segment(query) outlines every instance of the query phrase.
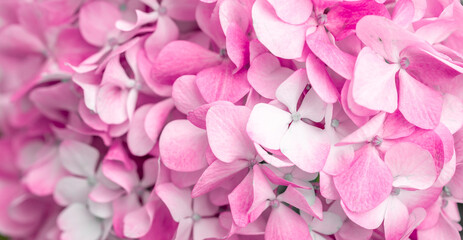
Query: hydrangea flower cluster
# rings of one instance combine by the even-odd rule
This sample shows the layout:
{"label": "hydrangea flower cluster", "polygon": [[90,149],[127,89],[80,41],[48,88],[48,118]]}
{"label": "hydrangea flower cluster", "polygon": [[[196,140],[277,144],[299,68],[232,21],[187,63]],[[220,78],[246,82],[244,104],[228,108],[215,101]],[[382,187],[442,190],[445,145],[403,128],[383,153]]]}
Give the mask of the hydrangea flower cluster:
{"label": "hydrangea flower cluster", "polygon": [[0,9],[0,233],[15,239],[54,240],[145,239],[150,240],[257,239],[276,240],[331,239],[345,240],[380,239],[457,240],[462,229],[457,205],[463,197],[463,6],[456,0],[83,0],[1,0]]}

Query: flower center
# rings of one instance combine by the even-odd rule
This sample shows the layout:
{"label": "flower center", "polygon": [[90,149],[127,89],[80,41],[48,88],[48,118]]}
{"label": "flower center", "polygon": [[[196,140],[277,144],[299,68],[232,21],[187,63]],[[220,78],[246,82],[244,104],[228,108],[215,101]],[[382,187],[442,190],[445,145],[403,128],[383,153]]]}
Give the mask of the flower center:
{"label": "flower center", "polygon": [[444,196],[449,197],[453,196],[452,195],[451,191],[450,190],[447,186],[444,186],[443,188],[443,192]]}
{"label": "flower center", "polygon": [[404,69],[409,68],[407,67],[411,64],[410,63],[409,59],[405,57],[404,59],[403,57],[400,61],[400,65],[402,69]]}
{"label": "flower center", "polygon": [[123,3],[119,5],[119,10],[122,12],[127,10],[127,5],[124,3]]}
{"label": "flower center", "polygon": [[375,146],[380,146],[382,144],[383,140],[383,139],[378,136],[375,136],[372,141],[371,143]]}
{"label": "flower center", "polygon": [[293,179],[293,177],[291,173],[288,173],[284,175],[284,179],[288,181],[292,181]]}
{"label": "flower center", "polygon": [[220,57],[222,58],[226,58],[228,55],[227,50],[225,48],[221,48],[223,49],[220,49],[219,54]]}
{"label": "flower center", "polygon": [[327,21],[327,15],[325,14],[320,14],[317,18],[318,23],[321,25],[325,24]]}
{"label": "flower center", "polygon": [[332,119],[331,124],[332,127],[335,128],[339,126],[339,120],[335,119]]}
{"label": "flower center", "polygon": [[163,6],[160,6],[158,10],[159,15],[165,15],[167,12],[167,8]]}
{"label": "flower center", "polygon": [[118,43],[117,39],[113,37],[112,37],[108,39],[108,44],[112,47],[116,46]]}
{"label": "flower center", "polygon": [[296,122],[300,120],[301,118],[301,114],[298,112],[294,112],[296,113],[292,113],[291,116],[293,122]]}
{"label": "flower center", "polygon": [[275,208],[279,207],[280,203],[280,201],[276,199],[274,199],[270,201],[270,207],[271,205],[274,209]]}
{"label": "flower center", "polygon": [[391,196],[392,195],[396,196],[400,194],[400,188],[393,188],[391,192]]}
{"label": "flower center", "polygon": [[197,221],[201,219],[201,216],[199,214],[195,213],[194,213],[191,218],[195,221]]}

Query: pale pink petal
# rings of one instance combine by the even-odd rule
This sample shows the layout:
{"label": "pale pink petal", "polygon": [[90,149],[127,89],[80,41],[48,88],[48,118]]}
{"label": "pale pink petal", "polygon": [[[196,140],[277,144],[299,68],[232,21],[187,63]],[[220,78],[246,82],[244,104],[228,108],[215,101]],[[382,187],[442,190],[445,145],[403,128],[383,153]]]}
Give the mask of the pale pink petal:
{"label": "pale pink petal", "polygon": [[272,6],[275,10],[276,13],[279,18],[287,23],[294,24],[294,25],[301,24],[307,21],[311,14],[313,6],[311,0],[267,0]]}
{"label": "pale pink petal", "polygon": [[322,206],[320,200],[318,200],[313,189],[296,188],[290,185],[286,188],[286,191],[279,195],[278,195],[277,199],[285,202],[317,218],[322,218],[323,215],[322,210]]}
{"label": "pale pink petal", "polygon": [[206,121],[207,134],[210,146],[215,156],[220,160],[226,162],[230,162],[241,159],[253,159],[256,153],[253,145],[246,132],[246,125],[251,112],[247,107],[241,106],[216,105],[210,108],[207,114]]}
{"label": "pale pink petal", "polygon": [[453,134],[459,130],[463,125],[463,101],[453,95],[449,94],[445,94],[443,97],[443,103],[442,112],[440,120],[440,122],[446,126],[450,131]]}
{"label": "pale pink petal", "polygon": [[335,200],[340,199],[339,193],[338,193],[333,180],[333,177],[323,172],[320,172],[320,191],[321,195],[327,199],[331,199]]}
{"label": "pale pink petal", "polygon": [[407,226],[407,229],[403,236],[403,238],[408,238],[414,231],[423,221],[427,215],[427,211],[425,209],[421,208],[415,208],[410,214]]}
{"label": "pale pink petal", "polygon": [[[130,152],[136,156],[143,156],[150,152],[154,146],[155,142],[149,137],[145,128],[145,120],[148,113],[153,105],[151,104],[147,104],[138,108],[135,113],[130,124],[129,129],[127,135],[127,142]],[[157,118],[154,122],[156,123]]]}
{"label": "pale pink petal", "polygon": [[86,177],[90,177],[94,176],[96,170],[96,166],[99,159],[99,154],[98,150],[93,147],[81,142],[70,140],[64,140],[60,145],[59,150],[60,160],[63,165],[67,170],[76,175]]}
{"label": "pale pink petal", "polygon": [[65,206],[69,205],[73,203],[79,203],[86,204],[90,190],[90,186],[87,179],[72,177],[63,177],[57,184],[55,188],[53,196],[55,201],[61,206]]}
{"label": "pale pink petal", "polygon": [[110,160],[105,160],[102,164],[101,168],[104,176],[110,180],[123,188],[126,192],[130,193],[139,183],[139,178],[135,168],[131,169],[127,169],[124,164],[118,161]]}
{"label": "pale pink petal", "polygon": [[206,103],[201,94],[196,84],[196,76],[190,75],[185,75],[178,78],[173,85],[172,95],[176,108],[180,111],[185,114]]}
{"label": "pale pink petal", "polygon": [[247,76],[250,84],[258,93],[264,97],[271,99],[275,99],[275,93],[279,85],[293,73],[291,69],[281,66],[277,58],[271,54],[266,52],[261,54],[252,60]]}
{"label": "pale pink petal", "polygon": [[276,155],[276,154],[269,151],[268,151],[261,146],[255,143],[254,142],[255,149],[256,149],[259,156],[266,162],[276,167],[285,167],[292,166],[295,165],[286,158],[288,157],[286,157],[281,154]]}
{"label": "pale pink petal", "polygon": [[108,187],[101,183],[97,183],[93,188],[88,196],[90,200],[94,201],[98,203],[107,203],[112,201],[118,198],[127,192],[121,188],[117,189],[113,189]]}
{"label": "pale pink petal", "polygon": [[217,187],[225,181],[240,171],[244,169],[249,165],[248,161],[242,160],[234,161],[230,163],[225,163],[221,161],[216,160],[205,170],[195,185],[192,191],[192,196],[196,197],[208,192]]}
{"label": "pale pink petal", "polygon": [[89,2],[82,7],[79,12],[79,27],[84,38],[86,40],[90,43],[97,46],[102,46],[106,44],[109,39],[108,37],[114,37],[110,35],[110,34],[116,31],[115,22],[121,18],[120,13],[116,6],[108,2],[104,1],[92,1],[94,2]]}
{"label": "pale pink petal", "polygon": [[396,3],[394,10],[392,14],[392,20],[397,24],[405,27],[412,23],[413,18],[415,14],[415,9],[414,4],[412,0],[401,0]]}
{"label": "pale pink petal", "polygon": [[123,20],[118,20],[115,24],[115,25],[119,30],[124,31],[131,31],[141,27],[146,24],[149,23],[153,22],[157,20],[159,16],[158,12],[149,12],[149,13],[141,11],[137,9],[138,10],[135,10],[136,17],[136,21],[134,22],[130,22]]}
{"label": "pale pink petal", "polygon": [[176,240],[189,240],[192,233],[193,226],[194,224],[193,219],[189,218],[184,218],[180,220],[175,236],[173,239]]}
{"label": "pale pink petal", "polygon": [[219,209],[219,207],[211,203],[211,202],[208,195],[203,195],[198,197],[193,200],[193,212],[197,214],[202,217],[212,217],[218,213]]}
{"label": "pale pink petal", "polygon": [[180,189],[171,183],[165,183],[160,185],[157,185],[155,189],[156,193],[159,197],[166,205],[169,209],[174,220],[178,222],[184,218],[192,216],[193,213],[192,208],[192,200],[190,195],[190,191],[187,189]]}
{"label": "pale pink petal", "polygon": [[236,102],[245,96],[249,91],[250,87],[246,77],[246,71],[240,71],[234,74],[233,73],[234,66],[231,62],[226,61],[220,65],[203,70],[197,74],[196,83],[199,90],[204,99],[209,103],[220,100],[228,101],[232,102]]}
{"label": "pale pink petal", "polygon": [[339,231],[343,224],[341,217],[336,214],[332,212],[323,212],[323,220],[316,219],[316,218],[312,221],[310,225],[315,232],[321,233],[325,235],[330,235],[334,234]]}
{"label": "pale pink petal", "polygon": [[358,225],[351,221],[347,221],[345,222],[344,222],[341,228],[335,235],[336,239],[341,240],[348,240],[352,239],[363,240],[367,240],[371,239],[371,238],[373,231],[368,229],[366,229]]}
{"label": "pale pink petal", "polygon": [[124,236],[131,238],[139,238],[144,236],[149,230],[153,221],[155,212],[155,207],[156,207],[154,202],[149,202],[149,203],[133,211],[128,213],[124,218],[123,222],[124,222],[123,230]]}
{"label": "pale pink petal", "polygon": [[102,121],[108,124],[120,124],[127,120],[128,116],[126,106],[128,95],[128,91],[118,86],[111,83],[107,83],[102,85],[99,90],[97,95],[96,106],[96,111],[100,117]]}
{"label": "pale pink petal", "polygon": [[388,201],[388,205],[385,213],[384,220],[385,237],[388,239],[401,239],[407,229],[408,222],[409,218],[409,213],[406,206],[397,198],[392,196]]}
{"label": "pale pink petal", "polygon": [[[227,38],[232,37],[229,33],[229,28],[231,27],[241,29],[242,33],[246,33],[249,27],[250,23],[250,9],[246,8],[248,7],[246,2],[240,2],[228,0],[224,1],[220,4],[219,11],[219,16],[220,24],[224,33],[225,33]],[[228,50],[228,45],[227,48]]]}
{"label": "pale pink petal", "polygon": [[330,77],[327,72],[323,63],[311,53],[307,54],[306,64],[305,64],[307,71],[307,75],[310,83],[314,90],[315,90],[322,100],[328,103],[333,103],[337,101],[339,94]]}
{"label": "pale pink petal", "polygon": [[155,82],[166,84],[171,84],[179,77],[183,75],[196,74],[202,70],[217,65],[221,62],[220,56],[216,53],[208,50],[196,44],[186,41],[180,40],[171,42],[164,47],[159,53],[154,63],[152,71],[152,77]]}
{"label": "pale pink petal", "polygon": [[350,166],[354,159],[354,148],[352,145],[342,146],[333,146],[332,144],[327,160],[323,169],[324,172],[331,175],[336,175],[342,172],[348,168]]}
{"label": "pale pink petal", "polygon": [[213,238],[214,239],[220,239],[226,236],[228,234],[227,233],[226,229],[222,227],[220,223],[218,218],[203,218],[196,222],[194,223],[193,230],[193,240],[200,240]]}
{"label": "pale pink petal", "polygon": [[205,154],[208,147],[206,134],[205,130],[196,127],[187,120],[175,120],[166,125],[160,137],[159,144],[161,156],[161,159],[166,166],[172,170],[190,172],[202,169],[207,166],[207,163]]}
{"label": "pale pink petal", "polygon": [[303,91],[307,85],[308,81],[306,72],[302,68],[301,70],[296,71],[292,74],[282,83],[280,85],[276,90],[275,96],[278,100],[286,106],[291,113],[295,113],[297,109],[297,104],[300,97]]}
{"label": "pale pink petal", "polygon": [[[82,204],[73,204],[61,212],[57,219],[57,224],[59,228],[63,231],[61,234],[61,239],[67,239],[71,240],[76,239],[80,239],[97,240],[101,237],[102,231],[101,224],[99,220],[90,213],[89,213],[87,208]],[[82,231],[83,228],[86,231]]]}
{"label": "pale pink petal", "polygon": [[281,141],[281,152],[291,161],[302,170],[309,172],[319,172],[323,167],[329,154],[331,145],[324,131],[316,127],[307,124],[299,120],[296,122],[292,122],[288,130],[284,135]]}
{"label": "pale pink petal", "polygon": [[343,139],[342,139],[338,145],[342,145],[355,143],[359,143],[371,141],[378,133],[381,129],[386,116],[386,114],[384,113],[379,113],[358,129]]}
{"label": "pale pink petal", "polygon": [[390,195],[392,188],[393,177],[386,165],[379,156],[377,151],[372,145],[367,145],[355,152],[355,161],[349,169],[339,175],[334,177],[334,182],[344,204],[353,212],[364,212],[372,209],[376,207]]}
{"label": "pale pink petal", "polygon": [[384,157],[385,162],[391,172],[394,179],[393,186],[399,188],[404,188],[425,189],[431,187],[436,180],[437,176],[433,157],[428,151],[413,143],[402,142],[404,143],[399,143],[391,147],[386,153]]}
{"label": "pale pink petal", "polygon": [[234,222],[237,226],[241,227],[245,227],[250,221],[248,214],[249,209],[253,203],[253,171],[247,174],[245,178],[235,188],[228,196],[229,203]]}
{"label": "pale pink petal", "polygon": [[265,232],[265,239],[272,240],[278,240],[282,239],[293,240],[306,239],[311,240],[309,228],[305,221],[300,216],[290,209],[282,204],[278,204],[280,205],[275,208],[273,208],[269,218]]}
{"label": "pale pink petal", "polygon": [[399,69],[398,64],[389,64],[385,62],[384,58],[377,54],[368,47],[364,47],[359,54],[356,62],[354,76],[352,83],[352,92],[354,101],[358,104],[369,109],[385,111],[391,113],[397,109],[398,96],[395,82],[396,74]]}
{"label": "pale pink petal", "polygon": [[327,105],[314,90],[309,90],[305,96],[298,110],[298,111],[301,115],[302,118],[306,118],[315,122],[321,122],[323,119],[325,115],[326,111],[326,107]]}
{"label": "pale pink petal", "polygon": [[206,120],[207,114],[210,108],[217,105],[234,106],[233,103],[226,101],[215,101],[215,102],[204,104],[198,107],[191,111],[187,113],[187,118],[191,123],[200,128],[205,129],[206,129]]}
{"label": "pale pink petal", "polygon": [[355,57],[349,54],[344,52],[331,43],[328,35],[326,31],[324,26],[318,26],[315,32],[307,36],[306,39],[307,44],[314,54],[329,67],[337,73],[343,77],[347,79],[352,79],[354,68]]}
{"label": "pale pink petal", "polygon": [[266,148],[276,150],[280,148],[280,144],[281,140],[285,134],[288,129],[288,126],[291,121],[291,115],[287,112],[278,108],[268,104],[263,104],[261,103],[256,105],[251,113],[246,129],[249,136],[252,140]]}
{"label": "pale pink petal", "polygon": [[305,25],[295,25],[284,23],[275,15],[271,5],[265,0],[257,0],[252,8],[253,27],[260,42],[268,48],[275,56],[288,59],[301,58],[305,40]]}
{"label": "pale pink petal", "polygon": [[447,185],[452,195],[453,196],[458,199],[463,199],[463,164],[460,163],[456,165],[455,174],[454,174],[452,179]]}
{"label": "pale pink petal", "polygon": [[364,212],[353,212],[348,209],[342,201],[341,204],[342,208],[350,220],[364,228],[369,229],[375,229],[379,227],[383,221],[388,204],[389,199],[387,197],[386,199],[379,204],[379,205],[372,209]]}
{"label": "pale pink petal", "polygon": [[401,70],[399,73],[400,83],[399,100],[399,110],[409,122],[421,128],[428,129],[433,129],[438,125],[441,116],[443,101],[441,94],[421,83],[408,74],[406,71]]}

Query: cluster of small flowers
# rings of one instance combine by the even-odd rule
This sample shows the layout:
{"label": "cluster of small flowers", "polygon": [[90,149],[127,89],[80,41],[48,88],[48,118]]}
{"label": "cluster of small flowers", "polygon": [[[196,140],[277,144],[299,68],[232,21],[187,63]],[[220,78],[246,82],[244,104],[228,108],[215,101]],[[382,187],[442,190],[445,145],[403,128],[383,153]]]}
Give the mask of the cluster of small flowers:
{"label": "cluster of small flowers", "polygon": [[15,239],[51,240],[148,239],[186,240],[219,239],[275,240],[332,239],[344,240],[381,239],[458,240],[461,228],[457,202],[463,202],[463,8],[459,1],[445,0],[148,0],[1,0],[0,9],[0,233]]}

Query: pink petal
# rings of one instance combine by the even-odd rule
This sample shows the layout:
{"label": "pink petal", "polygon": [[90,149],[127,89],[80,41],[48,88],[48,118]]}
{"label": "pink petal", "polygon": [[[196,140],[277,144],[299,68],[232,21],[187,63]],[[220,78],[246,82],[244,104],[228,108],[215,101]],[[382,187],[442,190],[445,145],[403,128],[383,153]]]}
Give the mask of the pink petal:
{"label": "pink petal", "polygon": [[158,12],[149,12],[149,13],[141,11],[137,9],[135,11],[136,17],[136,21],[134,22],[129,22],[124,20],[120,20],[115,23],[115,25],[119,30],[124,31],[131,31],[141,27],[146,24],[153,22],[157,20],[159,15]]}
{"label": "pink petal", "polygon": [[400,71],[399,74],[400,81],[399,104],[399,110],[409,122],[421,128],[428,129],[434,129],[439,123],[442,110],[443,100],[441,94],[419,82],[404,71]]}
{"label": "pink petal", "polygon": [[385,111],[391,113],[397,109],[397,104],[398,100],[395,79],[396,74],[399,69],[398,64],[389,64],[385,62],[384,58],[377,54],[368,47],[364,47],[360,52],[357,59],[355,67],[354,78],[352,82],[352,92],[354,101],[358,104],[369,109]]}
{"label": "pink petal", "polygon": [[315,219],[314,218],[310,225],[311,226],[313,230],[319,233],[327,235],[330,235],[334,234],[339,231],[343,224],[343,221],[340,216],[332,212],[323,212],[323,220]]}
{"label": "pink petal", "polygon": [[128,213],[124,218],[124,223],[123,230],[124,236],[131,238],[139,238],[144,236],[149,230],[153,221],[154,217],[155,209],[155,205],[153,201],[148,204]]}
{"label": "pink petal", "polygon": [[161,132],[165,125],[166,121],[174,107],[173,99],[169,98],[157,103],[151,107],[147,114],[143,125],[149,138],[156,143],[159,136]]}
{"label": "pink petal", "polygon": [[110,180],[123,188],[126,192],[130,193],[139,183],[139,178],[135,168],[131,169],[127,169],[121,162],[113,160],[105,160],[102,164],[101,168],[104,176]]}
{"label": "pink petal", "polygon": [[323,167],[330,151],[330,146],[329,140],[323,130],[307,124],[301,121],[293,122],[281,140],[281,152],[292,162],[301,169],[307,172],[319,172]]}
{"label": "pink petal", "polygon": [[109,34],[113,34],[118,31],[115,28],[115,22],[121,18],[119,10],[114,5],[104,1],[94,1],[86,4],[80,9],[79,14],[79,27],[84,38],[86,40],[90,43],[96,46],[102,46],[106,44],[108,40],[108,37],[114,37]]}
{"label": "pink petal", "polygon": [[322,206],[320,201],[316,198],[314,190],[310,189],[296,188],[290,185],[289,185],[285,192],[284,192],[278,196],[278,199],[287,203],[313,216],[318,218],[322,218],[323,213],[322,212]]}
{"label": "pink petal", "polygon": [[351,221],[345,221],[340,230],[335,235],[336,239],[343,240],[355,239],[362,240],[367,240],[371,239],[371,238],[373,231],[368,229],[366,229],[358,225]]}
{"label": "pink petal", "polygon": [[244,169],[249,165],[248,161],[243,160],[239,160],[229,163],[225,163],[221,161],[216,160],[205,170],[195,185],[192,192],[192,197],[196,197],[208,192],[214,189],[231,177],[240,171]]}
{"label": "pink petal", "polygon": [[[399,188],[403,188],[426,189],[433,185],[436,180],[437,176],[433,157],[430,153],[414,143],[402,142],[404,143],[399,143],[391,147],[386,153],[384,159],[391,172],[394,179],[393,186]],[[403,159],[407,159],[407,161],[403,161]]]}
{"label": "pink petal", "polygon": [[187,117],[187,118],[191,123],[200,128],[205,129],[206,129],[206,117],[208,112],[211,107],[218,105],[230,106],[234,106],[233,103],[226,101],[216,101],[211,103],[202,105],[196,108],[192,111],[188,112]]}
{"label": "pink petal", "polygon": [[185,75],[178,78],[175,82],[173,86],[172,95],[176,108],[180,111],[185,114],[206,103],[201,94],[196,84],[196,76],[190,75]]}
{"label": "pink petal", "polygon": [[68,64],[76,66],[80,64],[84,60],[89,57],[97,51],[95,47],[88,44],[83,38],[78,28],[70,28],[62,30],[56,41],[56,44],[54,48],[54,52],[61,69],[69,69]]}
{"label": "pink petal", "polygon": [[213,67],[203,70],[197,74],[196,82],[199,90],[204,99],[209,103],[220,100],[228,101],[232,102],[236,102],[245,96],[249,91],[250,87],[246,77],[246,71],[241,71],[237,73],[233,74],[233,67],[232,63],[227,61],[218,66]]}
{"label": "pink petal", "polygon": [[207,166],[206,156],[205,156],[208,146],[206,132],[202,129],[198,128],[190,123],[188,120],[175,120],[166,125],[160,137],[159,145],[160,149],[161,159],[166,166],[167,167],[173,170],[178,171],[190,172],[199,170]]}
{"label": "pink petal", "polygon": [[165,0],[161,5],[166,8],[167,8],[167,14],[174,19],[182,21],[190,21],[195,20],[195,11],[198,4],[197,0],[190,1],[192,0]]}
{"label": "pink petal", "polygon": [[297,109],[297,104],[300,97],[303,91],[307,85],[308,81],[306,72],[302,68],[301,70],[296,71],[287,78],[276,90],[275,96],[278,100],[286,106],[291,113],[295,113]]}
{"label": "pink petal", "polygon": [[434,227],[427,229],[423,230],[419,230],[417,233],[418,238],[423,240],[440,239],[458,240],[460,237],[458,230],[454,227],[454,223],[452,223],[446,218],[441,214],[438,221]]}
{"label": "pink petal", "polygon": [[290,69],[285,67],[281,67],[280,63],[276,57],[271,54],[266,52],[260,55],[253,59],[250,65],[247,76],[250,84],[258,93],[264,97],[271,99],[275,99],[275,92],[280,84],[294,72]]}
{"label": "pink petal", "polygon": [[222,61],[218,54],[208,50],[196,44],[186,41],[180,40],[171,42],[164,47],[159,53],[154,63],[152,71],[152,78],[157,82],[165,84],[171,84],[179,77],[183,75],[196,74],[206,68],[212,67],[217,65]]}
{"label": "pink petal", "polygon": [[349,54],[344,52],[331,43],[329,37],[326,32],[324,26],[319,26],[315,32],[307,36],[306,39],[307,44],[314,54],[329,67],[337,73],[343,77],[347,79],[352,79],[354,68],[355,57]]}
{"label": "pink petal", "polygon": [[251,111],[247,107],[241,106],[216,105],[216,106],[211,107],[207,114],[206,120],[207,134],[210,146],[215,156],[220,160],[226,162],[230,162],[241,159],[253,159],[256,153],[253,145],[246,132],[246,125]]}
{"label": "pink petal", "polygon": [[189,240],[192,232],[193,226],[194,224],[193,219],[189,218],[185,218],[180,220],[175,236],[176,237],[172,239],[179,240]]}
{"label": "pink petal", "polygon": [[147,104],[138,108],[135,113],[130,124],[129,129],[127,135],[127,142],[130,152],[136,156],[143,156],[150,152],[154,146],[155,142],[149,137],[145,128],[145,120],[148,113],[153,105],[151,104]]}
{"label": "pink petal", "polygon": [[244,227],[250,222],[249,215],[248,217],[248,212],[250,208],[253,203],[253,173],[252,171],[246,175],[246,176],[240,183],[228,196],[230,206],[230,210],[232,214],[234,222],[237,226]]}
{"label": "pink petal", "polygon": [[339,193],[337,192],[333,179],[333,177],[323,172],[320,172],[320,191],[321,195],[327,199],[331,199],[335,200],[340,199]]}
{"label": "pink petal", "polygon": [[253,27],[260,42],[268,48],[271,53],[278,57],[288,59],[301,58],[304,45],[305,37],[305,25],[293,25],[282,22],[278,17],[274,15],[271,5],[264,0],[257,0],[252,8]]}
{"label": "pink petal", "polygon": [[334,177],[334,182],[343,202],[347,208],[354,212],[364,212],[375,208],[389,196],[391,192],[393,179],[391,173],[385,164],[379,156],[376,149],[370,145],[367,145],[355,152],[355,161],[351,167],[343,173]]}
{"label": "pink petal", "polygon": [[396,197],[390,197],[388,203],[384,218],[384,223],[385,235],[387,239],[401,239],[407,229],[408,222],[409,218],[409,213],[406,206]]}
{"label": "pink petal", "polygon": [[401,0],[396,3],[394,10],[392,14],[392,18],[395,23],[401,26],[410,26],[408,25],[412,23],[413,18],[415,14],[415,8],[414,4],[412,0]]}
{"label": "pink petal", "polygon": [[459,130],[463,125],[463,102],[458,98],[450,94],[445,94],[443,97],[443,104],[441,117],[440,122],[446,126],[450,131],[453,134]]}
{"label": "pink petal", "polygon": [[330,77],[323,63],[310,52],[307,57],[305,66],[307,70],[307,75],[310,83],[314,90],[315,90],[322,100],[328,103],[333,103],[337,101],[339,94]]}
{"label": "pink petal", "polygon": [[265,232],[265,239],[272,240],[277,240],[282,239],[293,240],[306,239],[311,240],[310,232],[308,226],[304,220],[300,216],[290,209],[282,204],[277,207],[273,208],[269,218]]}
{"label": "pink petal", "polygon": [[307,21],[311,14],[313,5],[311,1],[307,0],[267,0],[272,6],[275,10],[276,14],[279,18],[287,23],[294,24],[294,25],[301,24]]}
{"label": "pink petal", "polygon": [[358,129],[343,139],[342,139],[338,145],[342,145],[355,143],[359,143],[371,141],[378,133],[381,129],[382,126],[385,119],[386,114],[384,113],[379,113]]}
{"label": "pink petal", "polygon": [[178,27],[172,19],[168,17],[162,16],[157,20],[156,29],[153,34],[150,35],[146,40],[144,46],[148,57],[153,63],[160,52],[168,43],[178,39],[179,33]]}
{"label": "pink petal", "polygon": [[160,199],[165,203],[169,210],[174,220],[178,222],[184,218],[192,216],[193,213],[192,208],[192,200],[190,195],[190,191],[187,189],[181,189],[177,188],[174,184],[170,183],[164,183],[156,186],[155,190]]}
{"label": "pink petal", "polygon": [[[231,23],[228,27],[226,34],[227,36],[226,40],[226,44],[227,54],[232,62],[235,64],[236,68],[234,72],[238,71],[244,67],[248,63],[249,55],[249,42],[245,31],[241,28],[235,23]],[[231,0],[227,2],[232,2]],[[224,5],[223,3],[221,7]]]}
{"label": "pink petal", "polygon": [[[289,113],[271,105],[265,104],[260,103],[255,106],[249,118],[246,130],[250,138],[257,143],[260,144],[266,148],[276,150],[280,148],[280,143],[283,137],[288,129],[288,126],[291,121],[291,117]],[[270,132],[269,129],[273,129]]]}

